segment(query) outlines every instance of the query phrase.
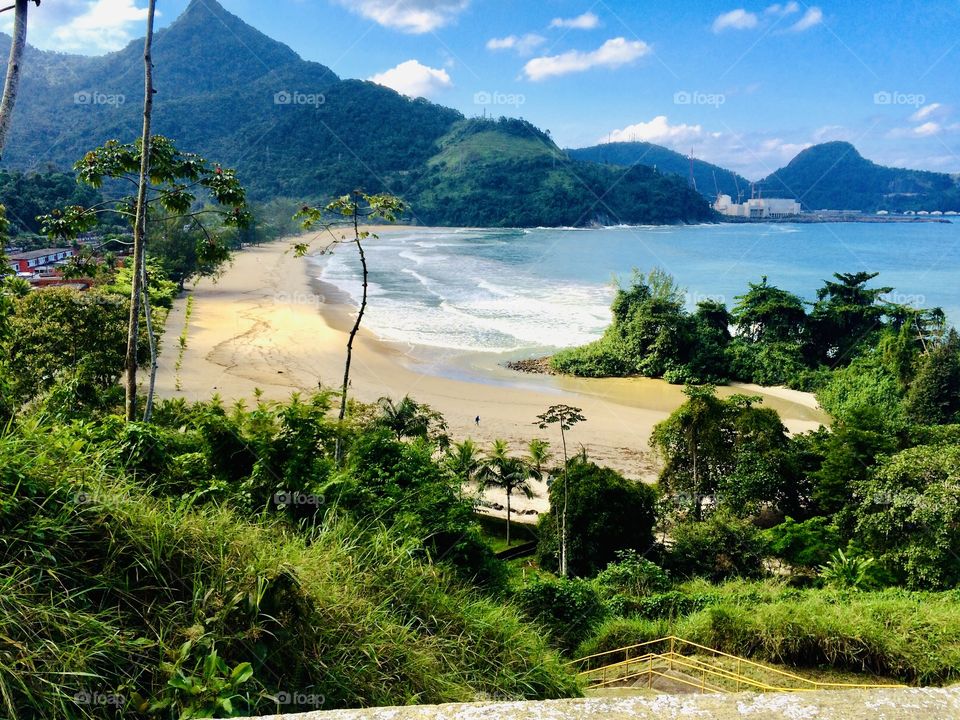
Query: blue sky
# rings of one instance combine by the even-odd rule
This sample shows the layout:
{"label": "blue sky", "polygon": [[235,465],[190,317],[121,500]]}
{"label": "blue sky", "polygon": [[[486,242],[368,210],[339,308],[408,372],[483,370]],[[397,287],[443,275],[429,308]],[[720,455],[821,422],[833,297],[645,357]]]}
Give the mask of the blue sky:
{"label": "blue sky", "polygon": [[[578,147],[607,140],[636,139],[659,143],[739,171],[752,179],[766,175],[812,143],[837,139],[852,141],[867,158],[886,164],[960,173],[960,2],[655,2],[651,0],[296,0],[222,0],[226,8],[266,34],[291,46],[304,58],[326,64],[343,77],[371,78],[408,94],[423,95],[471,116],[483,114],[521,116],[548,130],[562,147]],[[141,35],[144,0],[56,0],[31,9],[30,42],[42,48],[96,54],[118,48]],[[173,22],[188,0],[159,0],[159,27]]]}

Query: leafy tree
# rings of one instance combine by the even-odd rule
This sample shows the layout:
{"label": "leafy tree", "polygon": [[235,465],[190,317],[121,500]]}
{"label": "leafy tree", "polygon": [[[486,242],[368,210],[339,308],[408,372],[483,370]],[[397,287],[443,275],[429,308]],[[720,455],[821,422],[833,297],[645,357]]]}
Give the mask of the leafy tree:
{"label": "leafy tree", "polygon": [[668,574],[656,564],[640,555],[633,548],[616,552],[616,559],[597,575],[596,584],[608,594],[638,597],[667,590],[671,584]]}
{"label": "leafy tree", "polygon": [[[545,429],[551,425],[559,425],[561,436],[564,460],[563,475],[563,493],[562,512],[560,522],[560,575],[566,578],[568,574],[568,530],[567,526],[568,502],[568,469],[569,461],[565,437],[565,433],[579,423],[586,420],[579,407],[574,407],[563,404],[550,406],[545,413],[537,416],[535,423],[541,429]],[[551,509],[559,507],[559,503],[555,504],[552,492],[550,498]]]}
{"label": "leafy tree", "polygon": [[533,498],[533,492],[529,483],[534,471],[523,458],[510,457],[506,441],[499,439],[495,439],[490,453],[486,457],[477,474],[481,484],[481,489],[496,487],[503,489],[506,494],[506,544],[510,545],[511,500],[512,494],[517,491],[529,498]]}
{"label": "leafy tree", "polygon": [[906,412],[912,421],[923,424],[947,424],[960,420],[960,337],[955,329],[951,329],[944,341],[933,346],[922,358],[906,398]]}
{"label": "leafy tree", "polygon": [[[626,479],[614,470],[576,459],[568,465],[568,492],[564,493],[562,484],[554,482],[550,485],[549,493],[551,508],[562,504],[564,495],[568,495],[568,573],[577,576],[590,576],[600,571],[617,558],[617,551],[632,549],[642,554],[649,552],[654,543],[653,532],[655,521],[655,491],[648,485]],[[559,568],[561,528],[553,512],[541,516],[538,525],[538,560],[545,569],[555,570]]]}
{"label": "leafy tree", "polygon": [[898,448],[898,440],[881,408],[863,407],[850,412],[846,417],[835,422],[830,433],[824,435],[818,450],[822,458],[819,469],[812,473],[812,499],[817,512],[827,516],[836,516],[836,522],[845,536],[849,536],[850,526],[849,512],[852,505],[856,484],[866,479],[871,469],[883,455],[895,452]]}
{"label": "leafy tree", "polygon": [[[370,195],[355,189],[352,194],[340,196],[323,208],[304,206],[296,216],[302,218],[302,225],[305,230],[319,227],[333,239],[320,250],[321,254],[331,252],[335,246],[346,243],[356,245],[362,267],[362,296],[358,314],[349,334],[342,387],[339,419],[343,421],[346,411],[350,369],[354,339],[359,329],[367,304],[368,268],[362,242],[368,238],[378,239],[375,234],[360,230],[360,220],[382,219],[388,222],[395,222],[405,210],[404,202],[388,194]],[[352,228],[352,237],[342,234],[338,237],[335,231],[345,223]],[[297,243],[294,247],[300,257],[309,250],[309,243]],[[341,217],[341,222],[328,222],[324,220],[325,213]]]}
{"label": "leafy tree", "polygon": [[791,343],[805,339],[807,328],[807,317],[803,301],[797,296],[767,283],[767,277],[763,276],[760,284],[748,283],[748,291],[743,295],[735,297],[738,302],[733,308],[732,315],[737,327],[737,335],[751,342],[761,342],[767,344],[781,342]]}
{"label": "leafy tree", "polygon": [[[124,180],[138,187],[138,195],[122,197],[111,209],[106,202],[91,207],[71,206],[55,210],[40,218],[44,233],[57,240],[68,240],[93,227],[101,213],[115,212],[129,219],[134,227],[134,247],[127,353],[125,363],[126,417],[132,421],[136,415],[136,378],[137,364],[134,359],[138,352],[141,291],[145,273],[144,253],[147,216],[153,207],[199,226],[198,216],[213,212],[228,226],[243,226],[249,221],[244,191],[234,172],[208,163],[198,155],[181,151],[169,140],[161,136],[154,136],[147,141],[148,149],[146,155],[141,151],[143,140],[128,144],[112,140],[86,154],[75,166],[79,180],[97,189],[108,179]],[[217,204],[215,209],[192,209],[201,189]],[[139,179],[140,171],[149,168],[149,184],[143,187],[143,213],[137,211],[141,196]],[[215,237],[209,235],[206,246],[211,254],[220,256],[222,251]]]}
{"label": "leafy tree", "polygon": [[817,299],[810,317],[812,344],[821,362],[833,364],[847,364],[852,358],[855,350],[859,345],[867,344],[870,336],[876,334],[882,326],[883,306],[878,303],[880,296],[892,292],[893,287],[865,288],[865,284],[877,277],[879,273],[858,272],[854,273],[834,273],[835,281],[827,280],[817,292]]}
{"label": "leafy tree", "polygon": [[866,477],[855,481],[856,494],[860,502],[853,508],[856,520],[855,539],[897,580],[914,589],[954,589],[960,582],[960,535],[957,531],[960,516],[960,445],[949,445],[925,445],[906,449],[881,460],[875,470]]}

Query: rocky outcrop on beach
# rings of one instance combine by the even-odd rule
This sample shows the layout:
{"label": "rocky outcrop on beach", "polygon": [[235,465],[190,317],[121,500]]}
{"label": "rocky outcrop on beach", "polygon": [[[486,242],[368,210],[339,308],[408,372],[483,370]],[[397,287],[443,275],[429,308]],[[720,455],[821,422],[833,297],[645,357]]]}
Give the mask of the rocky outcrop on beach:
{"label": "rocky outcrop on beach", "polygon": [[543,356],[545,357],[516,360],[506,362],[504,366],[516,371],[537,374],[544,374],[553,375],[557,374],[550,364],[551,356]]}

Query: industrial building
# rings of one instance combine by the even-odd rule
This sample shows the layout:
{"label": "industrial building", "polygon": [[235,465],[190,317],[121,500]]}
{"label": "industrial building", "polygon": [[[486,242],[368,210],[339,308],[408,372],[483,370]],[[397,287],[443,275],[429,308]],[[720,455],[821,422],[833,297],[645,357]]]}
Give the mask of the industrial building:
{"label": "industrial building", "polygon": [[742,203],[734,203],[730,195],[720,194],[713,205],[713,209],[725,216],[755,219],[779,219],[799,215],[801,211],[800,203],[792,199],[780,198],[751,198]]}

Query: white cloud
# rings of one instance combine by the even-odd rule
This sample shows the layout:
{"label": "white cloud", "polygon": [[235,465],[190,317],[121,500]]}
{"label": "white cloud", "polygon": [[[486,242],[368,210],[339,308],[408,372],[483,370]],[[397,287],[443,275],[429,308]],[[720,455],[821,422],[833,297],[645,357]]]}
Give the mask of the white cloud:
{"label": "white cloud", "polygon": [[529,80],[538,81],[550,77],[585,71],[594,67],[604,67],[615,68],[629,63],[653,51],[648,44],[641,41],[628,41],[622,37],[607,40],[599,49],[590,52],[570,51],[558,55],[535,58],[527,62],[523,70]]}
{"label": "white cloud", "polygon": [[642,122],[611,131],[606,137],[602,138],[600,142],[631,142],[642,141],[673,146],[701,138],[704,134],[701,125],[689,125],[685,124],[671,125],[665,115],[658,115],[648,122]]}
{"label": "white cloud", "polygon": [[595,14],[591,12],[586,12],[581,15],[571,18],[554,18],[548,27],[553,28],[581,29],[586,30],[593,29],[599,26],[599,17]]}
{"label": "white cloud", "polygon": [[[92,54],[121,49],[133,39],[144,35],[147,10],[136,6],[134,0],[95,0],[88,2],[67,2],[59,11],[59,21],[53,28],[47,25],[53,18],[43,18],[47,8],[31,14],[28,38],[31,44],[42,48],[46,47],[62,51]],[[37,22],[42,18],[48,22]]]}
{"label": "white cloud", "polygon": [[910,120],[918,122],[926,119],[929,117],[943,106],[939,103],[931,103],[918,109],[914,114],[910,116]]}
{"label": "white cloud", "polygon": [[801,18],[788,29],[792,32],[802,32],[823,23],[823,13],[820,7],[809,7]]}
{"label": "white cloud", "polygon": [[452,22],[469,4],[469,0],[337,0],[340,4],[361,15],[386,27],[413,34],[421,34],[434,31]]}
{"label": "white cloud", "polygon": [[498,50],[511,49],[516,51],[520,55],[528,55],[532,53],[534,49],[543,44],[547,40],[543,36],[533,33],[529,33],[522,36],[510,35],[503,38],[491,38],[486,44],[487,49],[495,51]]}
{"label": "white cloud", "polygon": [[778,3],[767,7],[764,12],[768,15],[777,15],[783,17],[795,13],[799,11],[799,3],[794,1],[782,5]]}
{"label": "white cloud", "polygon": [[374,82],[393,89],[402,94],[412,97],[432,97],[440,92],[453,86],[452,80],[446,70],[431,68],[420,63],[416,60],[408,60],[386,71],[376,74],[368,79]]}
{"label": "white cloud", "polygon": [[750,29],[756,27],[758,23],[758,19],[756,14],[740,8],[719,15],[714,21],[712,25],[712,29],[714,33],[718,33],[728,29]]}
{"label": "white cloud", "polygon": [[914,134],[921,137],[926,137],[933,136],[939,133],[942,129],[939,123],[931,121],[922,124],[913,129]]}

